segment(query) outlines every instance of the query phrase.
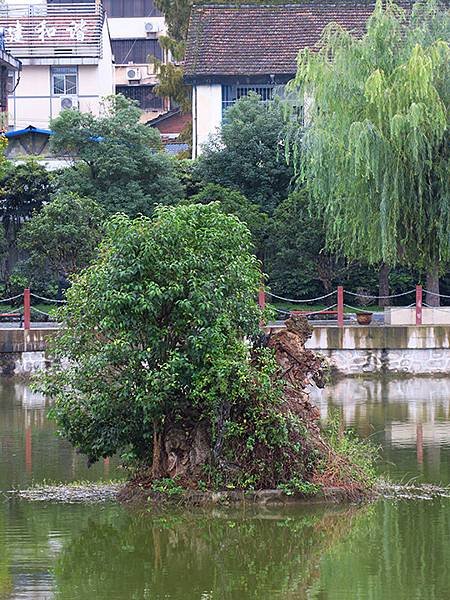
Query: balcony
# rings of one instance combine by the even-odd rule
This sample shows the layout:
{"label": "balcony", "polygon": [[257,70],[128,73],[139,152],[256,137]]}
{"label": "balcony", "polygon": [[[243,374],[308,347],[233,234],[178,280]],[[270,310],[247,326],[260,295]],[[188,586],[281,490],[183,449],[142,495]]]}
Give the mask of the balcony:
{"label": "balcony", "polygon": [[71,63],[75,59],[99,59],[102,54],[102,34],[104,18],[104,12],[101,3],[81,3],[71,4],[62,4],[16,5],[0,5],[0,26],[3,30],[4,43],[6,50],[26,64],[47,63],[31,59],[61,59]]}

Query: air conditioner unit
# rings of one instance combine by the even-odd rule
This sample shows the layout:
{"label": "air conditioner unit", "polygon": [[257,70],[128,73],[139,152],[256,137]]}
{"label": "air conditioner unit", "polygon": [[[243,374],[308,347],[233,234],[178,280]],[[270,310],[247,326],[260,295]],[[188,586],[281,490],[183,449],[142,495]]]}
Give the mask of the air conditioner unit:
{"label": "air conditioner unit", "polygon": [[159,23],[155,22],[149,22],[151,21],[144,23],[144,28],[147,35],[157,33],[161,30],[160,25]]}
{"label": "air conditioner unit", "polygon": [[126,73],[128,81],[139,81],[141,78],[141,70],[137,67],[130,67],[132,68],[128,68]]}
{"label": "air conditioner unit", "polygon": [[73,95],[69,95],[71,96],[63,96],[60,98],[61,108],[62,110],[77,109],[79,106],[78,97]]}

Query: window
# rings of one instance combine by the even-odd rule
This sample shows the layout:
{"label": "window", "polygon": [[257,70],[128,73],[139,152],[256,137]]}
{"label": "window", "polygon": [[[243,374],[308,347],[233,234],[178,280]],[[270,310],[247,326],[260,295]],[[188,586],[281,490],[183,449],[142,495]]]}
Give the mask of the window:
{"label": "window", "polygon": [[162,16],[159,10],[154,6],[154,0],[103,0],[103,4],[107,13],[108,17],[151,17]]}
{"label": "window", "polygon": [[127,64],[131,62],[137,64],[148,64],[150,55],[162,60],[162,49],[157,39],[129,39],[125,40],[112,40],[112,48],[116,64]]}
{"label": "window", "polygon": [[78,88],[78,75],[77,66],[72,67],[51,67],[52,95],[76,95]]}
{"label": "window", "polygon": [[249,85],[245,86],[227,85],[222,85],[222,114],[239,99],[249,94],[249,92],[254,92],[260,96],[262,101],[265,102],[272,100],[275,86],[273,85]]}
{"label": "window", "polygon": [[153,91],[153,86],[147,85],[149,86],[116,86],[116,93],[121,94],[128,98],[138,101],[139,105],[142,110],[163,110],[163,99],[155,95]]}

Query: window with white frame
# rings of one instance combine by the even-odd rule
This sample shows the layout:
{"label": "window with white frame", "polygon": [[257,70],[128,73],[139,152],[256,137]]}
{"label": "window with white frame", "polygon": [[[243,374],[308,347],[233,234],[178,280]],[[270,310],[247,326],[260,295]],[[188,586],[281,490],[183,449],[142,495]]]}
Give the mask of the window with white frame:
{"label": "window with white frame", "polygon": [[51,67],[51,77],[52,95],[76,95],[78,90],[78,70],[76,66],[68,66],[66,67]]}
{"label": "window with white frame", "polygon": [[222,85],[222,114],[239,99],[246,96],[251,92],[253,92],[260,96],[262,101],[265,102],[272,100],[275,86],[273,85],[267,85],[262,84],[258,85]]}

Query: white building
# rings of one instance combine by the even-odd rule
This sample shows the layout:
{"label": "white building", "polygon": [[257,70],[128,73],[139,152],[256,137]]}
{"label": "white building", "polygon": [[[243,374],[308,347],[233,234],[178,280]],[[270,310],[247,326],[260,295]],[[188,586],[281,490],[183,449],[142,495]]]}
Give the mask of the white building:
{"label": "white building", "polygon": [[102,0],[107,14],[115,64],[115,72],[116,92],[138,101],[140,107],[144,112],[143,121],[147,122],[170,109],[169,100],[158,97],[154,92],[154,88],[157,83],[157,73],[153,62],[155,58],[163,63],[168,60],[168,55],[161,47],[159,40],[162,35],[166,35],[166,27],[164,17],[155,6],[153,0]]}
{"label": "white building", "polygon": [[111,45],[106,17],[101,0],[79,0],[75,2],[68,0],[9,0],[0,6],[0,26],[4,31],[6,49],[22,62],[22,69],[18,84],[9,97],[9,126],[13,129],[23,129],[30,125],[43,129],[49,128],[49,121],[65,108],[77,107],[86,112],[99,113],[102,98],[114,92],[114,70]]}
{"label": "white building", "polygon": [[185,82],[192,87],[193,158],[198,156],[204,144],[220,129],[225,110],[240,98],[253,90],[265,101],[271,98],[275,88],[285,85],[296,74],[296,61],[299,50],[318,44],[325,26],[334,21],[357,35],[361,35],[368,19],[374,9],[375,0],[363,2],[341,2],[326,0],[317,0],[294,4],[233,4],[195,5],[192,10],[187,43],[185,63]]}

